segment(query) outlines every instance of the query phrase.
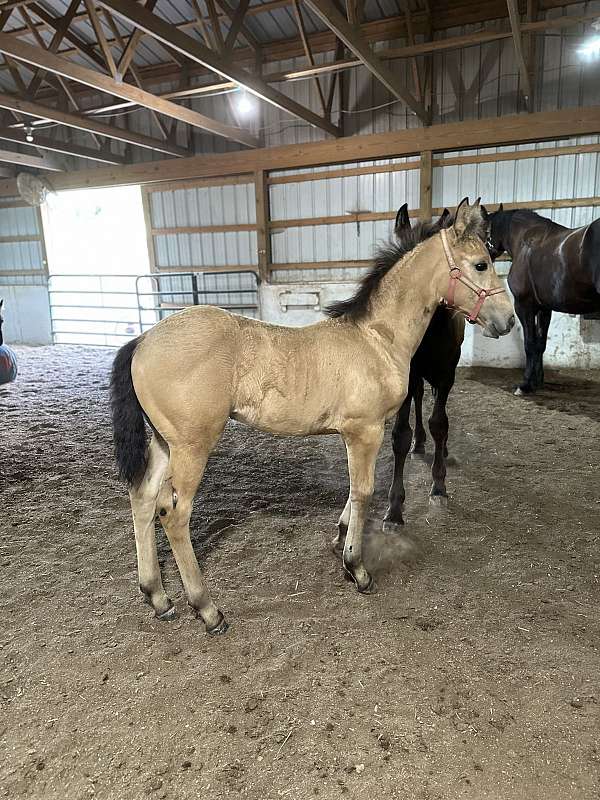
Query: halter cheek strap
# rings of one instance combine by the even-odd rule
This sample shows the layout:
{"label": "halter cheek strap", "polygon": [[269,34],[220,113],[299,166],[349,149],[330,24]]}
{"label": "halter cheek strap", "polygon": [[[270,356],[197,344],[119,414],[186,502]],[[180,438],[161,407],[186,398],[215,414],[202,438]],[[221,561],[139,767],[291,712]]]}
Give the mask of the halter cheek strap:
{"label": "halter cheek strap", "polygon": [[[473,324],[477,321],[483,305],[487,298],[506,291],[503,287],[498,287],[490,289],[486,289],[479,286],[464,275],[455,262],[449,243],[446,229],[441,229],[441,236],[442,242],[449,267],[449,283],[447,292],[443,302],[449,307],[455,307],[463,313],[468,321]],[[461,283],[471,290],[478,297],[473,307],[470,311],[466,311],[455,304],[455,298],[457,283]]]}

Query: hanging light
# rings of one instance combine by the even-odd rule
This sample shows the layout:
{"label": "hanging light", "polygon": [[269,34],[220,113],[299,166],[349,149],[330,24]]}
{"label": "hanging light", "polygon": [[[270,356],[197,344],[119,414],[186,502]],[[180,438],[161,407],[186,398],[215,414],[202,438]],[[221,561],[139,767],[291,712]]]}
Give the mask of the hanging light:
{"label": "hanging light", "polygon": [[579,55],[589,60],[600,56],[600,18],[592,23],[592,27],[596,33],[588,39],[578,51]]}
{"label": "hanging light", "polygon": [[29,142],[33,142],[34,140],[33,133],[33,129],[32,125],[28,123],[24,125],[24,129],[26,141]]}
{"label": "hanging light", "polygon": [[238,113],[244,116],[248,115],[254,112],[255,108],[255,104],[250,98],[247,92],[243,91],[240,91],[237,101],[236,106]]}

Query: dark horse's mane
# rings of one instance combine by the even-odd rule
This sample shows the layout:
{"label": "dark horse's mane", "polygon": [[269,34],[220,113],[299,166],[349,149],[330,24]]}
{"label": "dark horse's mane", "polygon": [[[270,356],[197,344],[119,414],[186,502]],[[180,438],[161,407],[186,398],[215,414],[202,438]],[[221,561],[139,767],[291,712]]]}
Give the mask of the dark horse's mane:
{"label": "dark horse's mane", "polygon": [[[440,228],[438,223],[419,221],[411,228],[403,229],[396,233],[396,238],[381,245],[375,252],[373,260],[373,266],[361,279],[358,287],[353,296],[345,300],[335,302],[327,306],[324,310],[328,316],[334,318],[343,317],[355,321],[365,317],[368,312],[370,300],[380,285],[384,277],[396,263],[414,249],[417,245],[439,232]],[[452,221],[447,221],[444,226],[452,225]]]}

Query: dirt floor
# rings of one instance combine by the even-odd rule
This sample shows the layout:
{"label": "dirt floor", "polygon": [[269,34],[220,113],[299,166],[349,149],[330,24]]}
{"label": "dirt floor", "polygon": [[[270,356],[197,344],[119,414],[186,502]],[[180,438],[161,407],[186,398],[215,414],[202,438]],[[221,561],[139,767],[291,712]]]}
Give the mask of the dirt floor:
{"label": "dirt floor", "polygon": [[600,798],[600,728],[599,493],[600,373],[550,372],[548,388],[533,400],[512,397],[517,372],[462,370],[450,402],[451,452],[460,463],[449,470],[450,510],[433,513],[427,504],[428,466],[418,459],[409,463],[406,537],[415,544],[408,558],[405,541],[379,535],[391,470],[389,435],[381,453],[369,538],[369,560],[378,578],[379,593],[362,597],[347,583],[328,545],[348,490],[343,448],[338,438],[274,439],[232,423],[211,460],[193,516],[193,542],[216,599],[232,626],[225,637],[209,638],[186,604],[165,535],[159,532],[159,552],[167,589],[181,613],[174,623],[157,622],[138,594],[133,536],[127,494],[114,476],[106,402],[111,351],[65,347],[20,349],[19,382],[0,389],[0,485],[3,512],[0,524],[0,798],[207,798],[352,798],[445,800],[460,797],[505,799]]}

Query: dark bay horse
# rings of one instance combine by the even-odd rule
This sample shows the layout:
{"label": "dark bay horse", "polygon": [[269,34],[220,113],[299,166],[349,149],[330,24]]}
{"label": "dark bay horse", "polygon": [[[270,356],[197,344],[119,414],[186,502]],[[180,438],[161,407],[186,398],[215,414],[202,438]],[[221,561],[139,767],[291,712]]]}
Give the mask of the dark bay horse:
{"label": "dark bay horse", "polygon": [[514,390],[517,395],[533,393],[544,384],[543,358],[552,311],[580,314],[600,311],[600,219],[580,228],[570,229],[528,210],[504,210],[501,204],[497,212],[489,214],[490,236],[487,245],[493,260],[505,251],[513,259],[507,282],[514,297],[515,310],[523,328],[526,363],[523,382]]}
{"label": "dark bay horse", "polygon": [[[383,529],[390,532],[404,523],[402,512],[405,500],[404,473],[405,462],[412,445],[413,453],[424,454],[426,434],[422,419],[422,406],[425,380],[429,383],[435,395],[433,411],[429,419],[429,427],[435,446],[432,468],[432,486],[430,492],[430,503],[437,505],[445,505],[447,497],[445,481],[446,473],[448,426],[446,403],[455,380],[456,369],[460,356],[465,324],[464,316],[441,305],[436,310],[421,342],[411,361],[407,395],[397,414],[392,435],[392,443],[394,455],[394,473],[389,492],[389,504],[384,518]],[[416,227],[420,239],[424,240],[453,224],[449,210],[445,209],[438,221],[431,223],[419,223]],[[394,232],[399,241],[411,228],[407,203],[399,209],[396,218]],[[415,405],[415,432],[413,441],[410,423],[410,411],[413,400]]]}

